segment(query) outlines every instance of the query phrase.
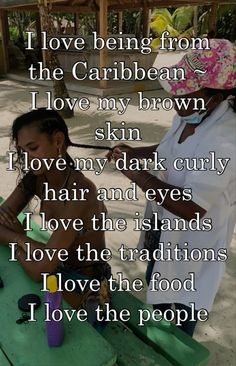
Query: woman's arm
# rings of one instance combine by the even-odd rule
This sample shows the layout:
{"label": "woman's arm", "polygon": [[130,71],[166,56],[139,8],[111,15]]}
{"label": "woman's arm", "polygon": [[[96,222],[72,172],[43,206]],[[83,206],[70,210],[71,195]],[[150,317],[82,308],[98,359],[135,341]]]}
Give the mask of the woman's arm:
{"label": "woman's arm", "polygon": [[[17,258],[21,264],[27,274],[36,282],[40,282],[42,278],[41,275],[43,273],[50,273],[54,271],[60,262],[59,253],[60,249],[68,250],[71,245],[74,241],[76,236],[76,231],[71,227],[67,230],[60,228],[52,234],[49,240],[46,245],[42,243],[33,240],[25,236],[21,235],[18,241],[19,248],[16,253]],[[37,249],[41,249],[43,252],[43,258],[41,261],[37,261],[32,258],[32,253]],[[26,261],[26,252],[27,250],[26,243],[29,243],[31,251],[31,261]]]}
{"label": "woman's arm", "polygon": [[8,245],[9,245],[10,242],[15,242],[15,239],[17,239],[19,235],[19,232],[17,231],[15,231],[4,225],[0,224],[0,240],[1,244]]}
{"label": "woman's arm", "polygon": [[[37,282],[41,281],[41,273],[50,273],[56,269],[60,261],[58,257],[58,253],[60,249],[66,249],[68,251],[75,242],[77,232],[73,227],[72,221],[67,230],[65,230],[61,225],[58,230],[53,233],[46,245],[32,240],[21,234],[20,233],[18,242],[20,247],[17,251],[17,257],[24,269],[33,280]],[[104,241],[103,244],[105,244],[103,233],[92,230],[91,218],[92,218],[94,214],[99,215],[101,202],[97,201],[96,189],[93,184],[87,185],[87,179],[86,185],[90,190],[86,201],[71,201],[63,213],[63,218],[75,220],[73,219],[81,218],[86,225],[86,229],[88,229],[84,235],[80,239],[77,244],[77,246],[85,243],[90,242],[92,247],[96,247],[99,241]],[[45,253],[42,261],[25,261],[25,255],[26,247],[25,242],[30,242],[31,252],[38,248],[42,249]],[[54,255],[51,261],[45,251],[49,251],[50,255]]]}
{"label": "woman's arm", "polygon": [[[160,194],[158,190],[162,190],[167,192],[167,193],[162,204],[162,206],[173,214],[184,219],[188,221],[196,217],[196,213],[199,213],[199,217],[201,218],[206,214],[206,210],[191,200],[185,200],[183,193],[183,188],[176,186],[171,185],[164,182],[149,173],[145,171],[137,171],[133,172],[127,171],[123,171],[121,172],[134,182],[145,192],[149,189],[155,190],[155,201],[162,201],[163,199]],[[180,192],[180,199],[175,202],[171,196],[171,192],[175,189]]]}
{"label": "woman's arm", "polygon": [[22,225],[18,220],[17,217],[30,200],[30,196],[26,194],[20,189],[18,185],[11,194],[0,206],[0,242],[7,243],[7,245],[10,241],[14,241],[17,235],[21,233],[24,234],[24,229]]}
{"label": "woman's arm", "polygon": [[[183,188],[171,185],[164,182],[152,175],[146,171],[135,171],[123,170],[122,173],[128,178],[135,183],[145,192],[149,189],[155,190],[155,194],[153,198],[158,202],[162,201],[162,206],[173,214],[182,218],[188,221],[196,217],[196,213],[199,213],[201,219],[205,214],[206,210],[191,200],[185,200],[183,193]],[[113,157],[115,161],[123,156],[120,148],[116,148],[113,152]],[[171,192],[175,189],[180,191],[180,197],[178,201],[174,201],[171,196]],[[160,192],[157,190],[162,190],[166,192],[165,198],[161,197]]]}
{"label": "woman's arm", "polygon": [[[21,227],[21,231],[20,228],[17,230],[18,225],[16,225],[15,229],[0,224],[0,240],[2,244],[9,245],[9,243],[17,243],[21,246],[23,247],[23,243],[31,241],[30,242],[32,243],[32,247],[33,249],[38,248],[45,248],[45,244],[38,242],[33,240],[28,237],[27,236],[22,226]],[[20,222],[19,225],[21,225]]]}
{"label": "woman's arm", "polygon": [[133,148],[134,153],[134,157],[142,159],[147,158],[145,159],[151,158],[151,159],[153,158],[153,154],[156,150],[158,146],[158,144],[156,144],[154,145],[142,147],[139,147]]}
{"label": "woman's arm", "polygon": [[29,202],[31,198],[30,196],[23,192],[21,188],[18,185],[11,194],[0,206],[0,224],[5,225],[11,225],[16,223],[18,214],[20,213]]}
{"label": "woman's arm", "polygon": [[[115,146],[113,150],[119,148],[120,151],[122,152],[126,152],[129,159],[133,158],[142,159],[146,158],[147,159],[153,159],[153,154],[156,150],[158,146],[158,144],[153,145],[149,146],[141,147],[132,147],[128,145],[124,144],[119,144]],[[111,161],[113,153],[113,151],[111,151],[106,155],[109,161]]]}

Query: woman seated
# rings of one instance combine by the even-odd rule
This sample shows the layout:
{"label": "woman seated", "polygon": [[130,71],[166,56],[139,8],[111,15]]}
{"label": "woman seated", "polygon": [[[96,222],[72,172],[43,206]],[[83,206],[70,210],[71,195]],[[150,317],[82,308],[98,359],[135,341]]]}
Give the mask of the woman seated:
{"label": "woman seated", "polygon": [[[110,300],[107,281],[110,275],[110,267],[107,262],[101,260],[99,255],[105,247],[105,240],[104,231],[94,231],[91,220],[93,216],[100,220],[101,213],[105,211],[105,205],[97,200],[96,189],[95,185],[79,171],[75,170],[73,161],[67,151],[68,146],[78,146],[71,142],[65,122],[57,112],[42,108],[38,110],[29,112],[17,118],[14,122],[12,128],[12,141],[16,149],[16,165],[19,169],[21,178],[17,186],[0,208],[0,241],[6,243],[18,243],[16,257],[24,269],[34,281],[41,281],[43,273],[61,273],[62,280],[73,279],[87,280],[98,279],[101,285],[98,293],[93,293],[87,287],[81,294],[81,287],[77,289],[77,293],[63,292],[65,299],[74,307],[86,306],[86,301],[94,297],[102,304]],[[52,234],[46,245],[42,243],[28,238],[23,227],[17,219],[18,215],[35,195],[41,200],[40,212],[44,213],[47,221],[53,218],[58,220],[60,226]],[[66,261],[60,262],[56,254],[52,260],[45,256],[42,261],[25,261],[27,248],[26,242],[30,244],[31,252],[39,248],[45,251],[45,247],[56,253],[62,248],[67,250],[68,254]],[[62,189],[67,189],[69,195],[72,189],[82,189],[86,192],[83,200],[59,200],[45,199],[45,182],[47,182],[47,188],[58,196]],[[33,169],[27,172],[23,172],[24,158],[27,155],[29,161],[35,158],[43,163],[39,170]],[[86,261],[88,244],[90,244],[90,250],[94,248],[99,260]],[[77,217],[84,223],[78,232],[72,224]],[[66,162],[64,171],[57,169],[56,163],[59,158]],[[78,260],[78,253],[75,249],[84,248],[82,260]],[[63,225],[61,219],[71,219],[67,230]],[[49,167],[44,163],[50,159],[54,163]]]}

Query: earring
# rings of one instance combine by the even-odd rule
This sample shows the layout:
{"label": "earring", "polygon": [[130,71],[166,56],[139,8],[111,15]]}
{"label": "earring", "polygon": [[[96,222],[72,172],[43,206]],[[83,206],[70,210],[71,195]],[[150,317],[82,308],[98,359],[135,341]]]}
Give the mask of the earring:
{"label": "earring", "polygon": [[61,149],[60,147],[58,150],[58,158],[62,158]]}

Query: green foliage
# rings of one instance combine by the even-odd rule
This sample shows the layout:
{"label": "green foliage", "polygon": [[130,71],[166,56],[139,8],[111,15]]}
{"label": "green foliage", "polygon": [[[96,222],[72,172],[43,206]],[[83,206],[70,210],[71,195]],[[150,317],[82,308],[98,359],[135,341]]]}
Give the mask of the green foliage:
{"label": "green foliage", "polygon": [[153,40],[151,44],[152,48],[157,48],[160,44],[160,38],[159,38],[164,31],[169,31],[169,37],[183,37],[190,38],[193,34],[193,27],[191,27],[193,20],[194,10],[194,6],[187,6],[183,7],[179,7],[171,14],[169,10],[165,8],[166,9],[155,9],[151,16],[151,20],[150,27],[154,34],[159,37]]}
{"label": "green foliage", "polygon": [[36,17],[35,13],[25,12],[9,12],[8,15],[9,28],[10,34],[10,38],[12,41],[16,41],[19,37],[22,38],[26,38],[26,33],[27,29],[31,23],[35,21]]}
{"label": "green foliage", "polygon": [[18,40],[19,36],[19,31],[17,27],[15,26],[11,26],[9,27],[9,31],[10,39],[14,42],[16,42]]}
{"label": "green foliage", "polygon": [[[198,7],[198,21],[197,34],[194,34],[193,22],[194,12],[194,7],[192,6],[177,7],[171,15],[169,9],[156,9],[152,12],[150,27],[152,31],[157,37],[153,40],[151,45],[155,50],[160,44],[160,38],[159,38],[164,31],[169,31],[171,37],[184,38],[182,37],[190,38],[197,35],[203,36],[208,34],[209,30],[209,6],[204,6]],[[217,34],[214,36],[221,38],[226,38],[232,40],[232,41],[236,39],[236,5],[230,4],[232,5],[219,5],[217,13]]]}
{"label": "green foliage", "polygon": [[[217,32],[215,36],[217,37],[224,38],[228,39],[232,41],[236,39],[236,29],[235,31],[236,23],[236,5],[220,5],[217,12],[217,19],[216,28]],[[200,14],[198,22],[199,27],[198,30],[199,34],[202,35],[207,34],[209,31],[209,9],[205,7],[202,10],[202,14]]]}
{"label": "green foliage", "polygon": [[159,16],[164,16],[164,17],[168,22],[171,26],[172,24],[172,16],[170,12],[167,8],[161,8],[159,9],[154,9],[154,10],[151,15],[151,21],[153,21]]}
{"label": "green foliage", "polygon": [[233,16],[231,15],[235,14],[236,10],[236,5],[232,5],[234,4],[229,5],[223,4],[225,5],[220,5],[218,9],[217,14],[218,19],[219,19],[227,15]]}
{"label": "green foliage", "polygon": [[141,17],[140,12],[134,11],[124,11],[123,14],[123,33],[126,34],[136,34],[138,35],[140,29]]}
{"label": "green foliage", "polygon": [[180,7],[175,10],[172,16],[172,19],[174,28],[180,32],[182,32],[192,25],[194,12],[194,7],[192,6],[187,6],[183,7]]}
{"label": "green foliage", "polygon": [[198,33],[201,35],[203,35],[208,33],[209,19],[209,11],[207,10],[205,11],[199,16],[198,23]]}
{"label": "green foliage", "polygon": [[150,25],[152,30],[159,36],[163,31],[167,29],[168,25],[172,29],[172,33],[179,33],[184,31],[188,29],[192,25],[194,10],[194,6],[183,6],[185,7],[180,7],[175,10],[171,16],[170,12],[167,8],[161,9],[155,9],[151,16],[151,21]]}
{"label": "green foliage", "polygon": [[236,40],[236,5],[223,5],[219,7],[217,15],[217,36],[222,38],[226,38],[232,41]]}

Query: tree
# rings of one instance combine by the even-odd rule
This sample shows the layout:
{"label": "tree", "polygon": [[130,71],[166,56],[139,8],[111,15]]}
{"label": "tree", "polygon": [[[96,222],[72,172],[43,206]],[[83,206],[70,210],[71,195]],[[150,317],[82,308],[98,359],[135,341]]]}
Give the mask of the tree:
{"label": "tree", "polygon": [[[154,49],[160,47],[160,36],[165,31],[169,31],[169,37],[185,38],[190,39],[194,36],[200,35],[201,36],[206,36],[209,32],[209,6],[193,7],[195,6],[183,6],[175,9],[172,14],[167,8],[155,9],[152,14],[151,19],[150,27],[157,38],[153,39],[151,45]],[[226,38],[232,40],[236,39],[236,5],[224,5],[218,6],[216,22],[216,33],[213,37],[220,38]]]}
{"label": "tree", "polygon": [[[38,0],[39,11],[42,23],[42,29],[47,30],[47,34],[50,38],[55,33],[54,29],[53,18],[50,14],[51,7],[50,0],[48,4],[47,0]],[[59,97],[64,100],[69,97],[69,95],[64,79],[60,80],[53,80],[53,85],[54,99]],[[54,70],[56,68],[60,68],[60,64],[56,53],[49,49],[47,52],[47,66],[50,70]],[[69,107],[66,102],[64,108],[59,113],[65,118],[70,118],[74,116],[74,112]]]}

